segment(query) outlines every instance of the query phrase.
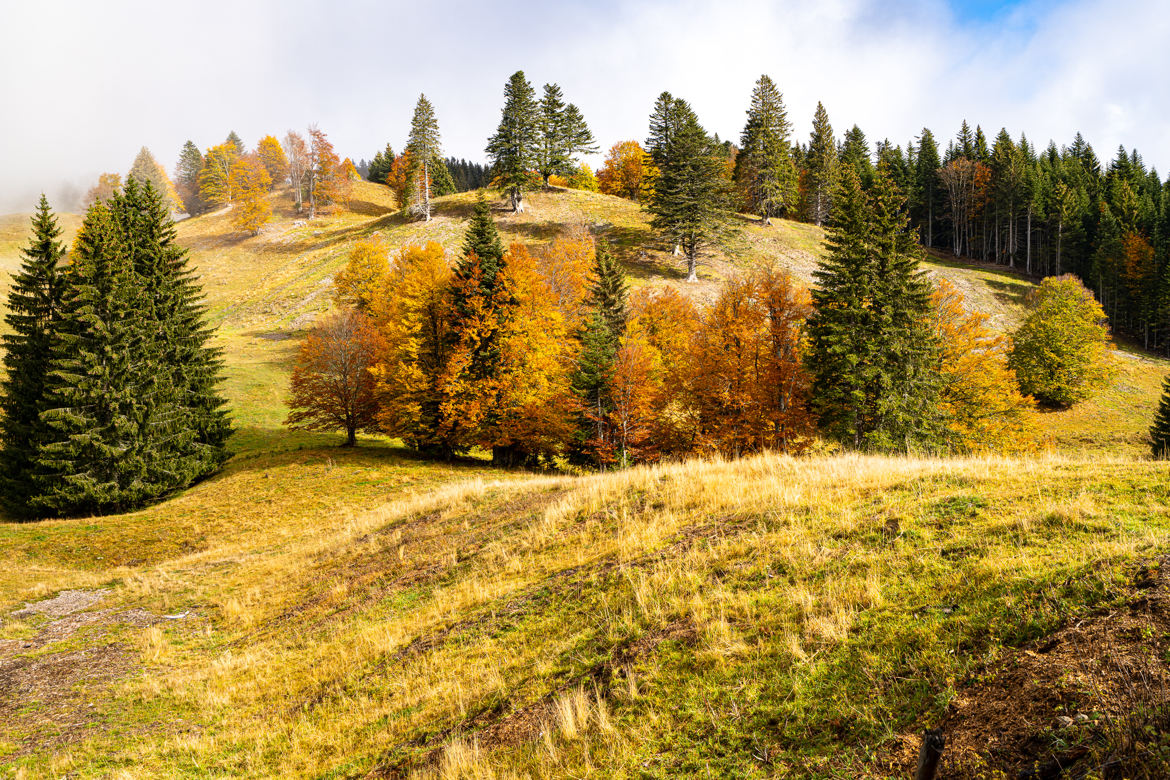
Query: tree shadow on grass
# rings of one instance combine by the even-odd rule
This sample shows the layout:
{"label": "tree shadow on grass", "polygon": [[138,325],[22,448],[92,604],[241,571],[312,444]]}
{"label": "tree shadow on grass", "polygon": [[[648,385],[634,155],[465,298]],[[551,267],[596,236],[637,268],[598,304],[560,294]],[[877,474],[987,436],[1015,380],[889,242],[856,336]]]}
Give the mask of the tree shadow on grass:
{"label": "tree shadow on grass", "polygon": [[1010,304],[1024,306],[1028,290],[1027,286],[1018,282],[1012,283],[1001,281],[994,279],[987,279],[986,284],[992,291],[993,296],[1000,302]]}

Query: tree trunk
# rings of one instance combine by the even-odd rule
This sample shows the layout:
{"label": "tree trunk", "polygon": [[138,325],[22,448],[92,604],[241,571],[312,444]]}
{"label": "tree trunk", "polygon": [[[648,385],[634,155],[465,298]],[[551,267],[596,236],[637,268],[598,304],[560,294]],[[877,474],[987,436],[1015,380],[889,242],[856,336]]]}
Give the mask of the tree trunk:
{"label": "tree trunk", "polygon": [[1029,204],[1027,215],[1027,220],[1026,239],[1027,243],[1026,256],[1026,272],[1029,277],[1032,275],[1032,229],[1031,225],[1032,217],[1032,208]]}
{"label": "tree trunk", "polygon": [[346,441],[343,447],[352,447],[356,445],[356,430],[352,427],[347,427],[346,434]]}
{"label": "tree trunk", "polygon": [[673,250],[672,256],[677,257],[681,255],[682,253],[681,249],[681,245],[675,242]]}
{"label": "tree trunk", "polygon": [[688,262],[688,275],[686,279],[687,282],[694,282],[698,281],[697,272],[697,259],[694,252],[688,252],[687,256]]}

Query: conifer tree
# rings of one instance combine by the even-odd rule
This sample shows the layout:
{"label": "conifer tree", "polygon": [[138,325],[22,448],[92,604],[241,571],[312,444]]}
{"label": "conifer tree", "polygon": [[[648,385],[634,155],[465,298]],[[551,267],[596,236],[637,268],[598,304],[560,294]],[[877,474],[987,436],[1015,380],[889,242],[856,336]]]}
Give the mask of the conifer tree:
{"label": "conifer tree", "polygon": [[546,188],[552,175],[570,178],[575,172],[575,155],[596,153],[598,149],[585,119],[576,105],[564,103],[562,92],[558,84],[546,84],[538,106],[537,119],[538,139],[536,167]]}
{"label": "conifer tree", "polygon": [[937,400],[938,386],[938,349],[926,324],[930,310],[929,291],[907,232],[902,199],[883,170],[878,172],[872,196],[867,198],[855,167],[845,166],[828,241],[831,254],[814,274],[819,288],[813,292],[816,310],[809,322],[810,346],[808,361],[813,378],[812,398],[822,429],[831,437],[858,449],[905,450],[938,445],[941,431]]}
{"label": "conifer tree", "polygon": [[183,208],[183,204],[170,179],[163,168],[155,159],[146,147],[142,147],[135,159],[128,174],[128,178],[133,176],[141,183],[150,182],[154,188],[162,197],[167,208],[173,212],[180,212]]}
{"label": "conifer tree", "polygon": [[675,98],[660,116],[660,105],[656,105],[655,113],[651,118],[651,135],[648,145],[660,160],[647,207],[652,215],[651,224],[660,235],[680,248],[688,260],[688,281],[697,281],[697,256],[702,249],[722,236],[728,214],[729,202],[723,148],[708,135],[685,100]]}
{"label": "conifer tree", "polygon": [[239,135],[233,130],[228,135],[224,142],[225,144],[229,144],[234,148],[237,155],[244,155],[247,151]]}
{"label": "conifer tree", "polygon": [[205,211],[205,205],[199,195],[199,174],[203,167],[203,156],[199,149],[192,141],[188,140],[183,146],[175,173],[175,185],[186,212],[193,217]]}
{"label": "conifer tree", "polygon": [[62,232],[43,194],[32,220],[33,235],[23,252],[23,264],[13,277],[8,294],[8,310],[5,321],[11,332],[3,336],[5,376],[0,386],[0,495],[6,507],[18,512],[23,511],[27,504],[34,453],[45,432],[39,416],[45,409],[45,380],[48,373],[53,336],[58,329],[65,287],[65,249],[59,239]]}
{"label": "conifer tree", "polygon": [[1163,380],[1163,389],[1153,423],[1149,431],[1152,454],[1156,459],[1165,459],[1170,458],[1170,375]]}
{"label": "conifer tree", "polygon": [[420,94],[411,123],[411,130],[406,150],[411,159],[411,169],[408,175],[409,212],[430,222],[435,176],[447,173],[447,189],[453,189],[449,182],[449,174],[442,159],[439,129],[433,106],[425,96]]}
{"label": "conifer tree", "polygon": [[183,250],[174,244],[174,227],[156,191],[132,178],[121,195],[91,208],[75,243],[68,292],[52,348],[46,386],[45,437],[36,450],[29,505],[37,513],[58,515],[126,509],[159,498],[217,470],[226,458],[225,444],[231,428],[216,389],[220,372],[220,354],[206,345],[210,334],[203,322],[204,308]]}
{"label": "conifer tree", "polygon": [[594,270],[595,277],[590,293],[590,299],[594,309],[599,312],[612,333],[618,338],[625,332],[628,312],[629,285],[621,266],[605,243],[601,243],[596,247]]}
{"label": "conifer tree", "polygon": [[389,142],[383,151],[377,152],[369,165],[367,176],[369,181],[381,184],[385,184],[394,162],[396,156]]}
{"label": "conifer tree", "polygon": [[747,122],[741,135],[741,150],[736,158],[734,179],[745,190],[750,207],[769,225],[772,216],[791,206],[796,192],[795,171],[792,165],[789,144],[791,128],[780,91],[767,75],[762,75],[753,90]]}
{"label": "conifer tree", "polygon": [[823,225],[831,216],[833,205],[833,195],[837,181],[837,156],[836,143],[827,113],[822,104],[818,102],[807,152],[807,193],[809,218],[818,226]]}
{"label": "conifer tree", "polygon": [[921,233],[920,237],[924,245],[929,248],[934,247],[935,236],[934,227],[943,210],[943,190],[938,180],[938,171],[941,165],[937,144],[930,130],[924,128],[920,137],[914,173],[914,188],[916,204],[916,215]]}
{"label": "conifer tree", "polygon": [[501,120],[496,132],[489,140],[486,151],[492,162],[494,175],[500,187],[508,194],[513,213],[523,212],[523,192],[531,186],[532,171],[537,163],[539,138],[538,119],[538,108],[533,89],[522,71],[518,71],[510,77],[505,87],[505,103],[501,113]]}
{"label": "conifer tree", "polygon": [[863,131],[855,124],[845,133],[840,152],[840,165],[853,167],[860,178],[863,188],[867,190],[872,186],[874,174],[874,168],[870,153],[869,145]]}

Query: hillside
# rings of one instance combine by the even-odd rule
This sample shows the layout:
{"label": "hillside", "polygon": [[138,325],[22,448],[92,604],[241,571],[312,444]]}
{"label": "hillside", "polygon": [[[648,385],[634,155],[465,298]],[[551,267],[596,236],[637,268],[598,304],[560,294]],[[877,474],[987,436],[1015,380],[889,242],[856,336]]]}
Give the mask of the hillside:
{"label": "hillside", "polygon": [[[359,182],[348,211],[303,224],[276,195],[279,218],[256,238],[231,234],[226,212],[180,222],[177,230],[201,277],[227,360],[227,387],[239,429],[225,472],[158,506],[120,515],[0,526],[0,772],[22,777],[500,777],[571,776],[906,777],[923,728],[944,725],[952,739],[944,777],[973,776],[974,751],[993,745],[995,766],[1008,771],[1110,738],[1100,718],[1128,712],[1125,689],[1166,676],[1147,653],[1170,651],[1170,568],[1160,564],[1170,526],[1166,464],[1145,460],[1142,438],[1167,362],[1120,351],[1113,386],[1071,411],[1041,415],[1054,450],[1032,457],[940,460],[839,456],[793,459],[768,455],[735,462],[695,462],[581,477],[496,470],[474,461],[446,465],[422,460],[380,438],[343,451],[338,436],[288,433],[281,425],[290,362],[304,328],[330,306],[330,282],[355,241],[378,232],[393,246],[432,239],[457,250],[474,195],[444,197],[432,224],[409,223],[394,213],[386,188]],[[817,228],[787,221],[768,229],[744,220],[729,252],[705,258],[698,286],[682,283],[682,265],[654,242],[642,211],[626,200],[573,191],[535,193],[522,217],[496,212],[505,240],[546,241],[566,226],[582,224],[611,240],[637,284],[674,284],[706,298],[736,269],[773,258],[808,280],[822,246]],[[1000,328],[1014,327],[1029,283],[1005,271],[932,260],[928,270],[951,279]],[[0,271],[16,267],[24,217],[0,219]],[[1084,712],[1099,724],[1054,731],[1055,716]]]}

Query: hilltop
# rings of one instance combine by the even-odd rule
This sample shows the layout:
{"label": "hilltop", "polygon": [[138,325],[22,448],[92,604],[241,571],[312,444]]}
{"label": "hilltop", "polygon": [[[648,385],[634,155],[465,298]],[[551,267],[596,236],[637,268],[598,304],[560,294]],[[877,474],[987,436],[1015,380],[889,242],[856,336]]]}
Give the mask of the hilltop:
{"label": "hilltop", "polygon": [[[1055,451],[1022,458],[925,459],[844,455],[683,463],[578,477],[498,470],[476,461],[435,464],[376,437],[347,452],[336,436],[287,432],[282,425],[289,366],[304,330],[331,305],[331,282],[354,243],[378,232],[391,247],[433,239],[457,251],[475,195],[443,197],[430,224],[409,222],[395,212],[388,189],[362,181],[346,211],[305,222],[274,194],[278,218],[255,238],[232,233],[224,211],[182,221],[176,230],[202,280],[227,363],[227,388],[239,429],[225,472],[155,507],[119,515],[0,526],[0,761],[19,776],[504,777],[557,775],[905,777],[922,729],[942,724],[953,739],[944,776],[974,776],[974,754],[995,740],[995,767],[1015,771],[1035,760],[1090,754],[1109,732],[1104,726],[1055,727],[1056,715],[1124,716],[1135,679],[1165,677],[1146,651],[1166,652],[1168,568],[1161,561],[1170,527],[1166,465],[1146,460],[1141,441],[1167,362],[1123,350],[1112,387],[1070,411],[1041,415]],[[669,284],[706,298],[735,270],[772,260],[810,281],[824,235],[814,226],[779,220],[769,229],[743,218],[729,251],[703,258],[698,285],[683,283],[683,265],[654,240],[636,203],[569,189],[535,193],[521,216],[495,212],[504,239],[540,242],[579,224],[610,241],[637,284]],[[1000,329],[1014,328],[1030,282],[1006,270],[931,258],[927,270],[950,279]],[[24,217],[0,219],[0,272],[15,269]]]}

